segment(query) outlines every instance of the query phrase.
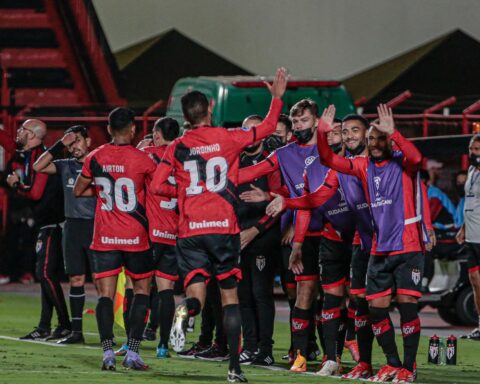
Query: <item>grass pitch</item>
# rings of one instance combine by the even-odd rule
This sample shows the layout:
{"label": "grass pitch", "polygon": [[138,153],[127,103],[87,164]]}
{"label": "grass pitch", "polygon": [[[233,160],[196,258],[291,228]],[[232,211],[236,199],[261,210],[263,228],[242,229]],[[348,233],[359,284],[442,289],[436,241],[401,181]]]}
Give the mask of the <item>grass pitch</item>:
{"label": "grass pitch", "polygon": [[[177,358],[159,360],[155,358],[156,342],[143,342],[140,353],[151,368],[146,372],[127,371],[120,367],[121,359],[117,362],[117,372],[104,372],[100,370],[102,353],[97,334],[95,316],[85,314],[84,327],[87,345],[83,346],[58,346],[52,343],[22,342],[14,339],[29,332],[38,321],[40,307],[39,298],[25,295],[0,293],[0,384],[25,383],[136,383],[154,382],[175,383],[226,383],[227,363],[217,363]],[[480,342],[459,340],[458,366],[435,366],[426,364],[427,358],[428,337],[422,337],[418,358],[418,383],[480,383]],[[291,373],[285,370],[274,371],[257,367],[243,367],[250,383],[339,383],[338,379]],[[280,359],[289,346],[288,324],[277,322],[275,328],[275,336],[274,355],[277,367],[287,369],[287,365]],[[374,364],[376,368],[385,363],[379,348],[375,342],[374,351]],[[121,328],[115,328],[117,342],[125,341],[124,332]],[[347,368],[354,365],[347,350],[344,355],[344,364]],[[196,341],[198,334],[189,334],[189,341]],[[311,371],[318,370],[318,364],[310,363]],[[94,303],[87,303],[87,307],[94,308]],[[401,336],[397,340],[401,346]]]}

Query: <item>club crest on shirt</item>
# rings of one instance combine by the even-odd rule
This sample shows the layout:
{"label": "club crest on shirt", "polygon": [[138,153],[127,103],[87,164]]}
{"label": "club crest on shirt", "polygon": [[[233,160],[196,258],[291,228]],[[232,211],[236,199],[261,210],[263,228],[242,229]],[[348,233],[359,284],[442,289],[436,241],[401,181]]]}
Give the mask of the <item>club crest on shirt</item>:
{"label": "club crest on shirt", "polygon": [[413,269],[412,272],[412,280],[416,286],[417,285],[418,285],[421,279],[421,274],[420,270],[417,269]]}
{"label": "club crest on shirt", "polygon": [[315,158],[315,156],[310,156],[306,158],[305,161],[305,165],[308,166],[314,162]]}
{"label": "club crest on shirt", "polygon": [[241,129],[242,130],[247,132],[251,130],[251,127],[242,126]]}
{"label": "club crest on shirt", "polygon": [[35,249],[37,254],[38,253],[39,253],[42,248],[43,244],[43,241],[39,239],[40,240],[37,240]]}
{"label": "club crest on shirt", "polygon": [[266,261],[265,256],[260,255],[256,257],[256,265],[259,271],[261,271],[265,268],[266,264]]}

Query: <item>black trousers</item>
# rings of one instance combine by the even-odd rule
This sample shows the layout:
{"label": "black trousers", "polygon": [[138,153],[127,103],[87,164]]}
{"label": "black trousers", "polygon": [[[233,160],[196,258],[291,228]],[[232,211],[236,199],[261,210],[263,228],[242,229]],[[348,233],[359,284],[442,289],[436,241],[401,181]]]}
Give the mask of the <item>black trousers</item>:
{"label": "black trousers", "polygon": [[265,249],[268,247],[256,247],[252,244],[243,251],[241,255],[240,267],[242,272],[242,279],[238,286],[238,293],[242,319],[243,348],[253,352],[258,349],[262,352],[271,353],[273,342],[273,333],[275,312],[275,308],[273,292],[273,285],[276,266],[276,259],[278,258],[279,248],[270,245],[270,249]]}

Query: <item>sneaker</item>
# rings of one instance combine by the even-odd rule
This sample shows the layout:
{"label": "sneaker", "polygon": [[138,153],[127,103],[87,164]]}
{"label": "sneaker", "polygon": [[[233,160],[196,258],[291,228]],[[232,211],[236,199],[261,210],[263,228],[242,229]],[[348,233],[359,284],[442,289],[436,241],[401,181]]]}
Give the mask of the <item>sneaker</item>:
{"label": "sneaker", "polygon": [[415,380],[415,376],[414,372],[412,372],[406,369],[407,368],[402,368],[395,377],[392,382],[397,384],[406,383],[413,383]]}
{"label": "sneaker", "polygon": [[5,285],[9,283],[10,283],[11,280],[9,276],[7,275],[1,275],[0,273],[0,285]]}
{"label": "sneaker", "polygon": [[54,340],[61,339],[65,338],[70,335],[71,331],[70,329],[59,326],[57,326],[50,336],[46,337],[45,341],[50,341]]}
{"label": "sneaker", "polygon": [[175,352],[181,352],[184,347],[186,339],[186,329],[188,316],[188,312],[187,308],[184,304],[180,304],[176,309],[173,323],[170,335],[170,342]]}
{"label": "sneaker", "polygon": [[326,360],[322,367],[316,374],[320,376],[334,376],[339,374],[340,365],[335,361],[331,360]]}
{"label": "sneaker", "polygon": [[195,322],[195,317],[191,316],[193,317],[189,317],[188,319],[186,331],[189,333],[190,333],[194,332]]}
{"label": "sneaker", "polygon": [[35,327],[34,330],[26,335],[19,338],[21,340],[35,340],[44,339],[50,336],[50,330],[40,329],[42,328]]}
{"label": "sneaker", "polygon": [[293,350],[289,350],[287,355],[282,356],[282,360],[288,360],[288,362],[291,366],[292,365],[295,359],[294,353]]}
{"label": "sneaker", "polygon": [[354,339],[352,340],[346,340],[344,344],[344,348],[349,350],[350,354],[351,354],[352,358],[355,362],[358,362],[360,358],[358,345],[356,340]]}
{"label": "sneaker", "polygon": [[292,365],[290,369],[290,371],[295,372],[306,372],[307,368],[307,362],[306,358],[302,356],[299,350],[298,349],[296,358]]}
{"label": "sneaker", "polygon": [[206,350],[205,350],[194,355],[194,357],[202,360],[217,361],[225,361],[229,359],[229,353],[224,349],[220,348],[220,347],[217,343],[213,343],[211,347]]}
{"label": "sneaker", "polygon": [[57,340],[57,344],[84,344],[85,342],[84,337],[82,332],[71,332],[68,336],[58,341]]}
{"label": "sneaker", "polygon": [[146,370],[150,367],[142,360],[138,353],[128,350],[126,354],[122,363],[123,367],[127,369],[140,370]]}
{"label": "sneaker", "polygon": [[228,371],[227,381],[230,383],[236,383],[238,382],[243,383],[247,383],[248,381],[242,371],[238,372],[236,372],[232,370],[233,371]]}
{"label": "sneaker", "polygon": [[369,381],[376,382],[384,382],[389,381],[395,378],[396,376],[402,368],[400,367],[393,367],[389,365],[385,365],[373,376],[369,377]]}
{"label": "sneaker", "polygon": [[195,358],[195,354],[205,351],[211,347],[211,345],[204,345],[200,343],[193,343],[190,349],[181,352],[177,352],[177,356],[184,358]]}
{"label": "sneaker", "polygon": [[255,355],[252,362],[251,361],[251,365],[264,366],[270,366],[274,364],[275,362],[273,357],[271,353],[265,352],[259,352],[259,353]]}
{"label": "sneaker", "polygon": [[342,379],[366,379],[370,378],[373,374],[372,368],[371,365],[364,362],[359,362],[351,371],[341,376]]}
{"label": "sneaker", "polygon": [[108,370],[115,371],[116,369],[115,353],[111,350],[107,350],[109,351],[105,351],[103,355],[103,359],[102,370]]}
{"label": "sneaker", "polygon": [[160,359],[168,358],[172,357],[171,356],[167,347],[166,347],[162,345],[156,348],[156,357]]}
{"label": "sneaker", "polygon": [[469,333],[470,334],[460,336],[461,339],[467,339],[476,340],[480,340],[480,328],[476,328]]}
{"label": "sneaker", "polygon": [[116,351],[115,352],[115,356],[125,356],[127,353],[128,349],[128,345],[125,343],[126,344],[122,344],[122,346]]}
{"label": "sneaker", "polygon": [[316,361],[321,352],[320,351],[318,346],[316,342],[312,342],[314,343],[309,343],[309,345],[307,349],[307,361]]}
{"label": "sneaker", "polygon": [[147,341],[155,341],[156,339],[156,330],[153,329],[149,326],[147,326],[144,331],[143,335],[143,339]]}
{"label": "sneaker", "polygon": [[25,285],[29,285],[34,283],[35,281],[33,276],[32,273],[28,272],[26,272],[19,278],[19,282]]}
{"label": "sneaker", "polygon": [[255,355],[255,353],[245,349],[243,350],[242,350],[239,356],[239,363],[242,364],[246,365],[250,365],[254,359]]}

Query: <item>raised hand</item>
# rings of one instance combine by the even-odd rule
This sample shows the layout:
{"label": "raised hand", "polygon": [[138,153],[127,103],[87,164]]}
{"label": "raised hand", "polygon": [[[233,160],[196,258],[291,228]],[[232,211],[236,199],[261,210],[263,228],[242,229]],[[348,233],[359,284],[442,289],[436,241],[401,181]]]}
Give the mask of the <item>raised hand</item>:
{"label": "raised hand", "polygon": [[[318,127],[319,125],[319,132],[329,132],[333,130],[333,123],[335,116],[336,110],[335,106],[332,104],[325,108],[321,116],[321,118]],[[325,122],[322,127],[321,121]]]}
{"label": "raised hand", "polygon": [[394,123],[392,110],[388,106],[384,104],[380,104],[377,108],[378,115],[378,119],[370,124],[375,127],[378,131],[385,133],[389,135],[393,134],[395,127]]}
{"label": "raised hand", "polygon": [[265,84],[269,90],[273,98],[282,98],[285,92],[287,84],[288,79],[287,70],[282,67],[278,69],[277,70],[272,84],[268,83],[269,82],[264,81]]}
{"label": "raised hand", "polygon": [[297,275],[302,273],[304,269],[303,263],[302,260],[302,243],[296,242],[294,242],[292,246],[292,250],[289,259],[289,268],[293,273]]}
{"label": "raised hand", "polygon": [[74,143],[76,139],[76,134],[73,132],[69,132],[64,135],[61,140],[64,145],[68,147],[70,145]]}
{"label": "raised hand", "polygon": [[268,215],[274,217],[281,213],[285,208],[285,202],[283,196],[276,194],[272,193],[275,197],[269,204],[266,209],[267,216]]}
{"label": "raised hand", "polygon": [[268,193],[250,183],[250,187],[253,189],[251,190],[242,192],[239,196],[239,197],[242,201],[252,203],[256,203],[260,202],[267,201],[269,200],[269,196]]}

